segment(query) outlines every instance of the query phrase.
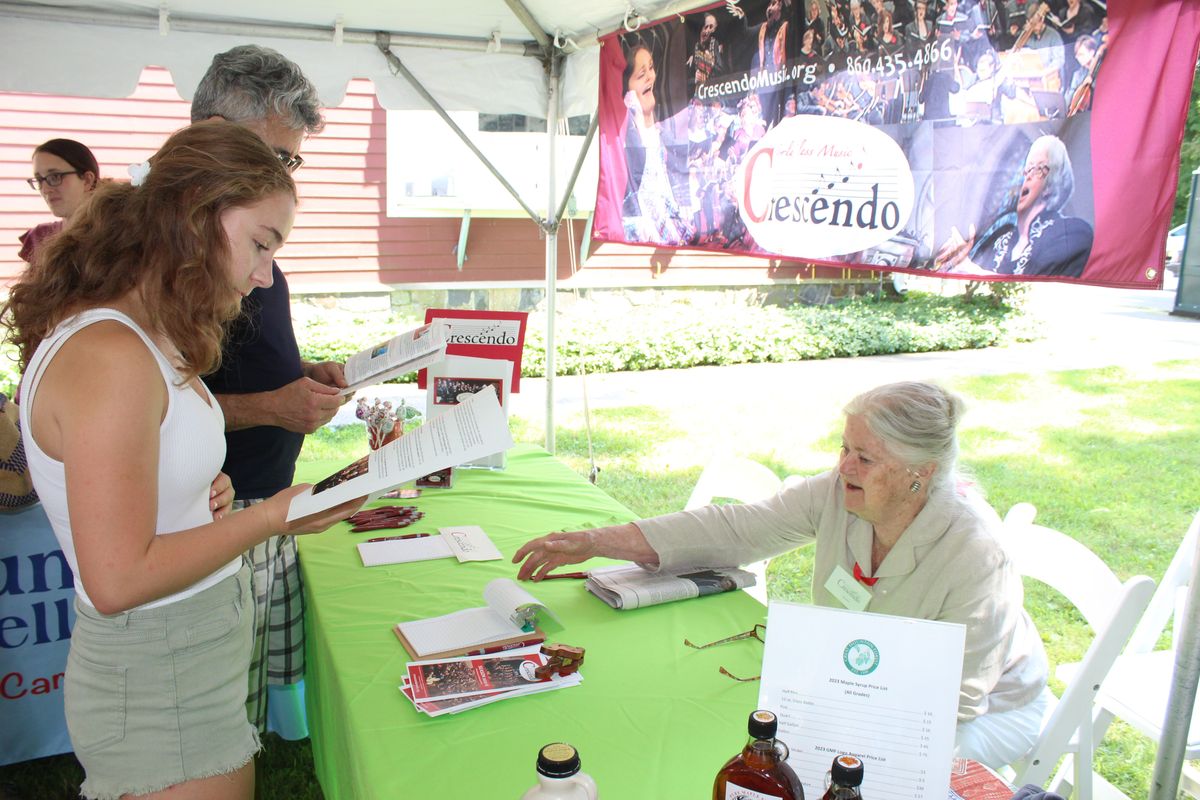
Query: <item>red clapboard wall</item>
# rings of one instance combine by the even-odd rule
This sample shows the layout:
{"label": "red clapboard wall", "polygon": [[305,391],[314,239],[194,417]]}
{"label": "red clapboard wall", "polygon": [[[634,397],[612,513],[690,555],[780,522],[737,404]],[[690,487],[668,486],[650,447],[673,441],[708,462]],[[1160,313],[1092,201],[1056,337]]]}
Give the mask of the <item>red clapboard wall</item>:
{"label": "red clapboard wall", "polygon": [[[278,257],[294,291],[376,289],[380,287],[443,284],[493,285],[512,282],[537,283],[545,278],[545,244],[537,225],[529,219],[472,218],[462,270],[456,257],[461,221],[456,218],[389,218],[386,214],[386,113],[377,101],[371,81],[352,81],[341,106],[327,110],[325,131],[305,141],[305,165],[296,174],[301,200],[294,231]],[[17,237],[31,226],[53,219],[40,196],[24,183],[31,174],[30,160],[34,147],[51,137],[79,139],[95,152],[104,177],[128,180],[126,166],[147,159],[173,131],[189,122],[188,103],[181,99],[167,70],[148,66],[130,98],[108,99],[0,92],[0,286],[10,283],[23,269]],[[675,252],[606,244],[592,247],[581,282],[601,286],[767,284],[814,277],[849,278],[841,269],[810,269],[807,265],[705,253]],[[559,280],[570,277],[573,253],[577,267],[584,222],[575,220],[573,240],[564,226],[559,235]]]}

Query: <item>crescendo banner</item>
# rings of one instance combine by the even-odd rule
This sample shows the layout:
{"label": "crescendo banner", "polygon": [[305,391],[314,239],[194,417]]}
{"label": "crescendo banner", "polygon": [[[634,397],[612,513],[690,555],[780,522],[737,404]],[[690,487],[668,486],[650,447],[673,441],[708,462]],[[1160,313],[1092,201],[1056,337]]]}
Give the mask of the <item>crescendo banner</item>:
{"label": "crescendo banner", "polygon": [[1139,288],[1160,287],[1164,237],[1173,207],[1181,142],[1200,39],[1200,4],[1183,0],[1058,0],[1049,3],[1011,0],[746,0],[735,5],[718,5],[607,37],[602,41],[599,116],[601,158],[593,237],[603,241],[739,253],[864,269],[927,272],[973,280],[1054,280]]}

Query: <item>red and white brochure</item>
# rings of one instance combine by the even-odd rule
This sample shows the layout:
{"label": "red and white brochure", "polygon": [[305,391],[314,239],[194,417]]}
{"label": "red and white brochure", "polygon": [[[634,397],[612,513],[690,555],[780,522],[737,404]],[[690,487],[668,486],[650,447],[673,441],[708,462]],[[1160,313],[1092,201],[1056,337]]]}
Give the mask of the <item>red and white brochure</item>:
{"label": "red and white brochure", "polygon": [[534,672],[546,663],[547,658],[538,651],[528,653],[509,653],[492,656],[468,657],[410,662],[407,666],[408,682],[415,702],[437,699],[469,697],[495,692],[527,687],[551,682],[551,678],[538,678]]}
{"label": "red and white brochure", "polygon": [[466,697],[419,701],[413,699],[411,688],[406,677],[400,689],[417,710],[431,717],[447,714],[456,714],[473,708],[516,697],[545,692],[576,685],[582,681],[582,677],[577,672],[560,681],[556,680],[527,687],[489,693]]}

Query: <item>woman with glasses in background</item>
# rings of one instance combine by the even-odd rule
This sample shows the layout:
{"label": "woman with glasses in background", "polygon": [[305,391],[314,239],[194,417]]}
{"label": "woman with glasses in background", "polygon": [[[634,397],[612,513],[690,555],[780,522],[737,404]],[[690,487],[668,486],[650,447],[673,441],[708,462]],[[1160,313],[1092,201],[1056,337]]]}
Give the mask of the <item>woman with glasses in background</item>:
{"label": "woman with glasses in background", "polygon": [[49,140],[36,148],[32,157],[33,177],[27,180],[31,188],[40,192],[50,210],[58,220],[35,226],[20,236],[21,246],[19,256],[31,264],[38,248],[50,237],[58,233],[72,217],[98,184],[100,176],[98,162],[89,148],[75,140],[58,138]]}

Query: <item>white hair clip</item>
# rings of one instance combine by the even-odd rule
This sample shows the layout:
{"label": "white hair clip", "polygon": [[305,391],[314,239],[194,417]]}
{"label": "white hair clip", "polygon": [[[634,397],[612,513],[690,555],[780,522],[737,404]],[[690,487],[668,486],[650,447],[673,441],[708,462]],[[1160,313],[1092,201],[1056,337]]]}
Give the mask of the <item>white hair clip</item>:
{"label": "white hair clip", "polygon": [[143,162],[129,165],[127,169],[128,173],[131,177],[131,186],[138,187],[144,183],[150,172],[151,167],[147,160]]}

